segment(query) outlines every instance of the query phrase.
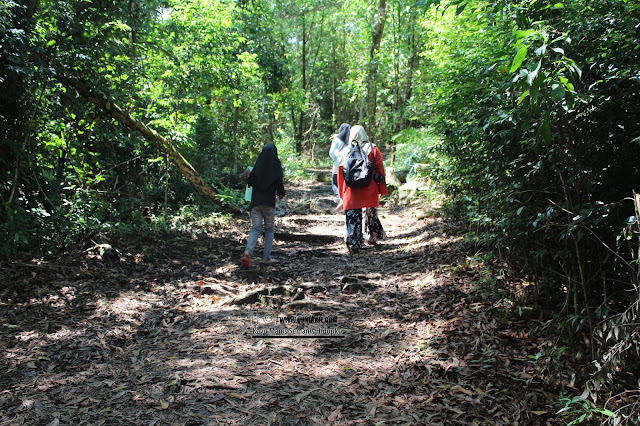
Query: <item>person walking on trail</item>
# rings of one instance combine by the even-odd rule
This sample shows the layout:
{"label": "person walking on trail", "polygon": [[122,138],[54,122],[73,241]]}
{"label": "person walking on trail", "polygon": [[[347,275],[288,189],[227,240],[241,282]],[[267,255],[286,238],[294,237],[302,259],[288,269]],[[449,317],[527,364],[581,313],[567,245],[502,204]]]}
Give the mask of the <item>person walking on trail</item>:
{"label": "person walking on trail", "polygon": [[268,143],[263,148],[255,164],[248,177],[248,186],[252,188],[250,207],[251,227],[245,251],[241,259],[241,265],[245,268],[251,267],[251,259],[258,239],[262,232],[264,222],[264,241],[263,260],[268,263],[275,263],[275,260],[271,257],[274,235],[276,210],[275,205],[276,194],[281,200],[285,195],[282,166],[278,156],[276,146],[272,143]]}
{"label": "person walking on trail", "polygon": [[337,134],[331,136],[332,141],[329,153],[330,157],[333,161],[332,178],[332,187],[334,194],[336,197],[336,211],[341,212],[343,205],[338,186],[338,173],[341,157],[348,145],[351,126],[346,123],[342,123]]}
{"label": "person walking on trail", "polygon": [[371,143],[364,128],[359,125],[351,127],[348,145],[359,144],[362,150],[368,157],[373,166],[372,177],[368,185],[358,188],[354,188],[347,185],[343,171],[349,150],[343,153],[340,162],[338,176],[338,185],[341,197],[344,205],[346,226],[346,244],[350,253],[356,253],[363,248],[364,237],[362,227],[362,208],[366,209],[365,231],[368,235],[370,244],[375,245],[377,241],[387,237],[377,214],[377,208],[379,204],[379,196],[389,194],[384,178],[385,174],[382,155],[378,147]]}

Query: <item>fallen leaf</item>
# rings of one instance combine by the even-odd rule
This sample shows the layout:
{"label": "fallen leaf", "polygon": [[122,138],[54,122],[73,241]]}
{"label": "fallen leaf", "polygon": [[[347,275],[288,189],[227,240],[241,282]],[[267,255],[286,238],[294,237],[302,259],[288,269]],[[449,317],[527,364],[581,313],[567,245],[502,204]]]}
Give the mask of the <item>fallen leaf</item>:
{"label": "fallen leaf", "polygon": [[405,399],[399,396],[395,396],[394,399],[394,400],[400,404],[406,404],[408,401]]}
{"label": "fallen leaf", "polygon": [[278,399],[276,399],[267,404],[267,405],[273,407],[278,407],[280,404],[280,400]]}
{"label": "fallen leaf", "polygon": [[65,405],[75,405],[83,401],[89,397],[88,395],[83,395],[70,401],[65,403]]}
{"label": "fallen leaf", "polygon": [[220,393],[208,399],[209,402],[215,402],[221,400],[225,398],[225,395],[222,393]]}
{"label": "fallen leaf", "polygon": [[168,409],[169,405],[169,403],[163,400],[161,400],[160,403],[162,410],[164,410]]}
{"label": "fallen leaf", "polygon": [[307,397],[313,392],[320,389],[321,388],[315,388],[297,395],[295,398],[296,402],[300,402]]}
{"label": "fallen leaf", "polygon": [[242,400],[245,400],[246,398],[244,396],[237,393],[232,393],[234,392],[230,393],[229,392],[228,396],[234,398]]}
{"label": "fallen leaf", "polygon": [[481,389],[477,387],[474,387],[473,390],[481,397],[482,397],[488,394]]}
{"label": "fallen leaf", "polygon": [[474,392],[470,390],[463,388],[462,386],[456,385],[451,388],[451,393],[463,393],[469,396],[473,396],[474,394]]}
{"label": "fallen leaf", "polygon": [[330,422],[334,422],[340,414],[341,411],[343,407],[343,405],[339,405],[332,413],[329,417],[328,420]]}
{"label": "fallen leaf", "polygon": [[35,401],[32,399],[26,399],[28,400],[23,400],[23,401],[20,407],[19,411],[24,411],[29,410],[34,407]]}
{"label": "fallen leaf", "polygon": [[460,366],[460,362],[458,358],[454,357],[452,357],[451,360],[449,360],[443,363],[442,366],[446,373],[449,369],[453,368],[457,368]]}

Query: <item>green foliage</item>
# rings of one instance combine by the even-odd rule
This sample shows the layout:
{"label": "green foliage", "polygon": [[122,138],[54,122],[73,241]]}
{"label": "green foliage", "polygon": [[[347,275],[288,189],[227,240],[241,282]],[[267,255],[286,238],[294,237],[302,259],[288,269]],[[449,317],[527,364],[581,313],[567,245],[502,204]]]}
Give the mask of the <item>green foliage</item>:
{"label": "green foliage", "polygon": [[[395,147],[394,167],[399,175],[406,176],[410,174],[422,173],[432,175],[443,169],[445,159],[437,152],[437,147],[440,141],[432,128],[408,128],[393,136],[391,139]],[[422,164],[426,167],[416,168],[416,163]]]}
{"label": "green foliage", "polygon": [[244,196],[244,192],[240,192],[234,189],[222,185],[217,188],[217,201],[221,207],[225,208],[229,211],[240,211],[245,203]]}
{"label": "green foliage", "polygon": [[282,134],[279,139],[281,141],[275,145],[278,147],[278,155],[281,161],[284,175],[286,180],[292,180],[303,177],[311,177],[313,174],[307,174],[305,170],[315,165],[309,160],[311,159],[298,155],[295,151],[295,141],[288,139]]}
{"label": "green foliage", "polygon": [[597,423],[602,425],[604,420],[616,418],[616,414],[610,410],[597,408],[590,400],[586,399],[584,395],[571,397],[565,396],[561,392],[558,402],[558,406],[562,407],[558,412],[562,419],[568,421],[567,425],[575,425],[584,423],[591,424]]}
{"label": "green foliage", "polygon": [[[265,142],[277,143],[287,179],[306,176],[306,168],[329,164],[324,143],[341,122],[364,124],[375,142],[394,156],[396,171],[418,181],[416,194],[431,196],[441,187],[449,196],[448,211],[469,224],[469,241],[504,260],[536,289],[520,299],[504,292],[502,275],[483,264],[474,293],[507,303],[553,306],[560,314],[563,345],[575,349],[585,333],[593,343],[594,374],[583,397],[560,399],[560,415],[573,424],[615,418],[593,403],[598,395],[637,388],[638,364],[638,217],[629,198],[640,181],[640,131],[638,2],[629,0],[512,1],[432,0],[388,2],[384,36],[376,56],[370,57],[376,2],[275,2],[265,0],[232,2],[202,0],[126,2],[41,0],[37,2],[4,1],[0,5],[0,191],[0,256],[8,257],[25,250],[53,250],[97,232],[133,235],[158,228],[194,232],[215,229],[244,204],[241,192],[220,183],[223,177],[235,174],[253,163]],[[172,141],[219,194],[215,204],[203,200],[154,146],[102,116],[64,84],[66,78],[79,78]],[[549,345],[530,360],[540,377],[560,381],[566,351]],[[637,396],[628,406],[616,410],[616,419],[637,419]],[[290,208],[304,212],[315,207],[312,199]],[[375,117],[366,116],[371,98],[377,99]],[[375,81],[368,80],[375,65]],[[464,264],[453,273],[465,273]]]}
{"label": "green foliage", "polygon": [[165,215],[158,217],[153,217],[152,221],[155,226],[163,229],[194,233],[210,232],[218,228],[228,221],[229,215],[222,214],[218,212],[213,211],[209,208],[199,206],[194,204],[190,204],[181,207],[175,214],[169,215]]}
{"label": "green foliage", "polygon": [[[411,188],[404,187],[402,192],[393,192],[389,197],[393,199],[398,194],[401,198],[401,203],[411,203],[415,202],[426,203],[432,203],[441,199],[442,194],[437,184],[438,180],[438,175],[441,171],[446,169],[446,158],[439,153],[438,146],[441,142],[432,128],[407,128],[391,138],[394,151],[393,164],[395,175],[403,182],[408,182]],[[391,163],[391,158],[385,158],[387,168]]]}
{"label": "green foliage", "polygon": [[[638,239],[629,237],[629,219],[636,216],[630,197],[640,181],[640,165],[629,159],[640,156],[639,128],[634,117],[640,115],[640,82],[636,60],[640,53],[636,19],[640,8],[637,2],[597,0],[593,1],[547,2],[425,2],[440,5],[440,10],[428,12],[423,23],[433,35],[425,49],[430,61],[424,68],[413,109],[420,117],[432,117],[433,127],[444,131],[441,154],[450,158],[439,175],[442,186],[450,197],[448,211],[467,222],[477,245],[501,254],[518,273],[536,285],[529,302],[550,305],[561,312],[561,318],[579,318],[580,330],[571,326],[569,341],[574,345],[577,333],[586,333],[600,343],[591,349],[599,372],[592,383],[593,398],[604,389],[637,387],[621,379],[638,374],[636,347],[636,303],[638,280],[636,258]],[[596,313],[609,309],[609,318],[598,325]]]}
{"label": "green foliage", "polygon": [[[0,5],[0,181],[0,256],[10,256],[21,250],[58,248],[92,232],[134,232],[150,226],[186,229],[217,225],[219,210],[236,211],[243,203],[239,191],[219,183],[253,163],[265,142],[277,143],[287,179],[305,176],[305,168],[329,165],[326,141],[342,122],[364,124],[373,140],[394,158],[396,170],[420,181],[419,192],[433,194],[436,187],[449,195],[448,211],[468,223],[472,242],[509,262],[511,269],[533,284],[532,304],[548,304],[560,311],[569,348],[578,343],[576,333],[586,333],[599,344],[591,352],[598,368],[588,390],[594,394],[607,391],[637,375],[638,219],[630,198],[640,179],[640,127],[639,28],[640,3],[630,0],[509,1],[433,0],[387,2],[385,30],[378,52],[371,49],[377,2],[306,2],[171,0],[130,1],[42,0],[35,2],[4,1]],[[136,134],[105,118],[69,88],[68,79],[79,79],[170,140],[218,192],[217,208],[204,201],[158,150]],[[475,291],[500,298],[498,277],[486,269]],[[375,99],[375,117],[368,117],[370,100]],[[581,403],[568,401],[571,411]]]}
{"label": "green foliage", "polygon": [[[88,81],[92,90],[114,99],[120,106],[170,139],[214,185],[223,175],[237,172],[252,162],[264,143],[273,140],[262,124],[273,119],[273,110],[278,108],[269,92],[287,87],[287,68],[277,54],[278,41],[252,18],[263,16],[262,10],[240,10],[228,3],[194,0],[186,2],[124,2],[113,5],[100,2],[45,0],[33,3],[34,9],[14,2],[4,2],[0,8],[1,48],[0,84],[8,102],[0,103],[0,148],[9,154],[0,159],[1,232],[8,242],[1,253],[6,256],[40,245],[55,247],[66,244],[79,235],[100,230],[141,226],[138,216],[142,210],[149,218],[180,207],[186,202],[199,203],[193,189],[148,142],[105,119],[61,84],[66,77]],[[242,204],[235,192],[219,184],[219,204],[232,211]]]}

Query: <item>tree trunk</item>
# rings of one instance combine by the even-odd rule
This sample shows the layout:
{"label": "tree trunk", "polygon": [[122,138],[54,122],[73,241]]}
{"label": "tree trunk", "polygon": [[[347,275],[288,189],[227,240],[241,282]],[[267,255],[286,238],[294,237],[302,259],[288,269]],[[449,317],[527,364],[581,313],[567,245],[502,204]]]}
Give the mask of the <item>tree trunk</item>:
{"label": "tree trunk", "polygon": [[[237,134],[237,131],[239,119],[239,112],[240,108],[235,106],[234,116],[234,120],[232,126],[232,136],[234,141],[239,141],[239,138]],[[239,166],[238,168],[238,162],[239,152],[240,148],[239,143],[233,143],[233,165],[232,170],[233,174],[238,173]]]}
{"label": "tree trunk", "polygon": [[62,83],[73,87],[81,96],[118,121],[123,125],[133,130],[137,131],[147,140],[151,142],[155,145],[170,158],[171,162],[176,166],[186,179],[190,181],[199,191],[212,200],[216,200],[216,192],[212,186],[206,183],[198,173],[191,165],[176,149],[171,142],[143,123],[136,119],[109,100],[102,95],[94,92],[82,81],[74,78],[61,78]]}
{"label": "tree trunk", "polygon": [[[307,75],[306,77],[307,57],[307,28],[305,14],[303,11],[302,16],[302,29],[301,74],[301,86],[302,92],[306,100],[306,83]],[[295,150],[297,154],[301,154],[303,147],[304,109],[303,108],[300,112],[298,127],[295,144]]]}
{"label": "tree trunk", "polygon": [[[400,51],[401,47],[400,44],[401,18],[400,7],[397,7],[395,17],[395,27],[393,33],[394,56],[393,63],[394,76],[393,81],[393,88],[394,100],[392,104],[392,115],[391,134],[394,135],[400,131],[400,125],[401,119],[398,112],[402,110],[401,104],[400,87]],[[387,145],[389,149],[390,166],[393,167],[395,159],[395,144],[391,138],[388,139]],[[394,26],[394,21],[392,19],[392,29]]]}
{"label": "tree trunk", "polygon": [[410,17],[410,24],[411,28],[410,43],[411,52],[407,64],[408,68],[406,76],[406,87],[403,101],[402,114],[403,122],[399,125],[403,128],[409,127],[409,120],[406,113],[406,108],[412,98],[413,90],[413,76],[419,64],[422,41],[417,30],[416,32],[417,19],[416,15],[412,13]]}
{"label": "tree trunk", "polygon": [[331,40],[331,86],[332,91],[331,95],[332,105],[331,111],[332,113],[331,118],[333,125],[337,124],[336,98],[337,80],[336,76],[337,74],[337,69],[336,65],[337,59],[335,41],[334,37]]}
{"label": "tree trunk", "polygon": [[27,2],[26,3],[27,7],[26,12],[24,16],[27,18],[31,18],[34,16],[38,9],[40,0],[31,0]]}
{"label": "tree trunk", "polygon": [[375,115],[377,99],[377,89],[378,53],[383,35],[387,10],[386,0],[379,0],[376,24],[373,31],[372,42],[369,61],[369,71],[367,79],[367,98],[366,113],[367,125],[375,131],[376,125]]}

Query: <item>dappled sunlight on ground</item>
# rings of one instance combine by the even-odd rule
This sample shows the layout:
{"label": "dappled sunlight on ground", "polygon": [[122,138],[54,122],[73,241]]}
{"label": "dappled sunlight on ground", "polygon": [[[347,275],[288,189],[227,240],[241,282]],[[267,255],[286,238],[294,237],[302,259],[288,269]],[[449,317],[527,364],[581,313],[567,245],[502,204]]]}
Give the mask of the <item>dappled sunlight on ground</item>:
{"label": "dappled sunlight on ground", "polygon": [[[103,419],[107,424],[210,424],[277,425],[376,424],[554,424],[549,395],[536,380],[527,356],[536,350],[536,342],[518,338],[531,325],[515,321],[499,322],[492,306],[471,293],[476,276],[472,267],[459,268],[469,257],[456,226],[435,215],[418,219],[414,209],[381,209],[381,219],[389,237],[377,247],[368,247],[356,255],[347,255],[342,238],[344,217],[331,211],[331,190],[313,182],[307,184],[314,194],[328,192],[314,204],[318,210],[279,218],[274,254],[280,263],[243,269],[237,264],[246,238],[246,217],[231,222],[225,234],[163,236],[155,241],[110,241],[122,253],[138,253],[112,263],[72,253],[45,263],[26,276],[25,292],[39,292],[33,303],[16,291],[5,291],[0,309],[2,353],[0,365],[7,372],[0,381],[0,424],[75,424]],[[305,185],[290,191],[290,197],[304,198]]]}

